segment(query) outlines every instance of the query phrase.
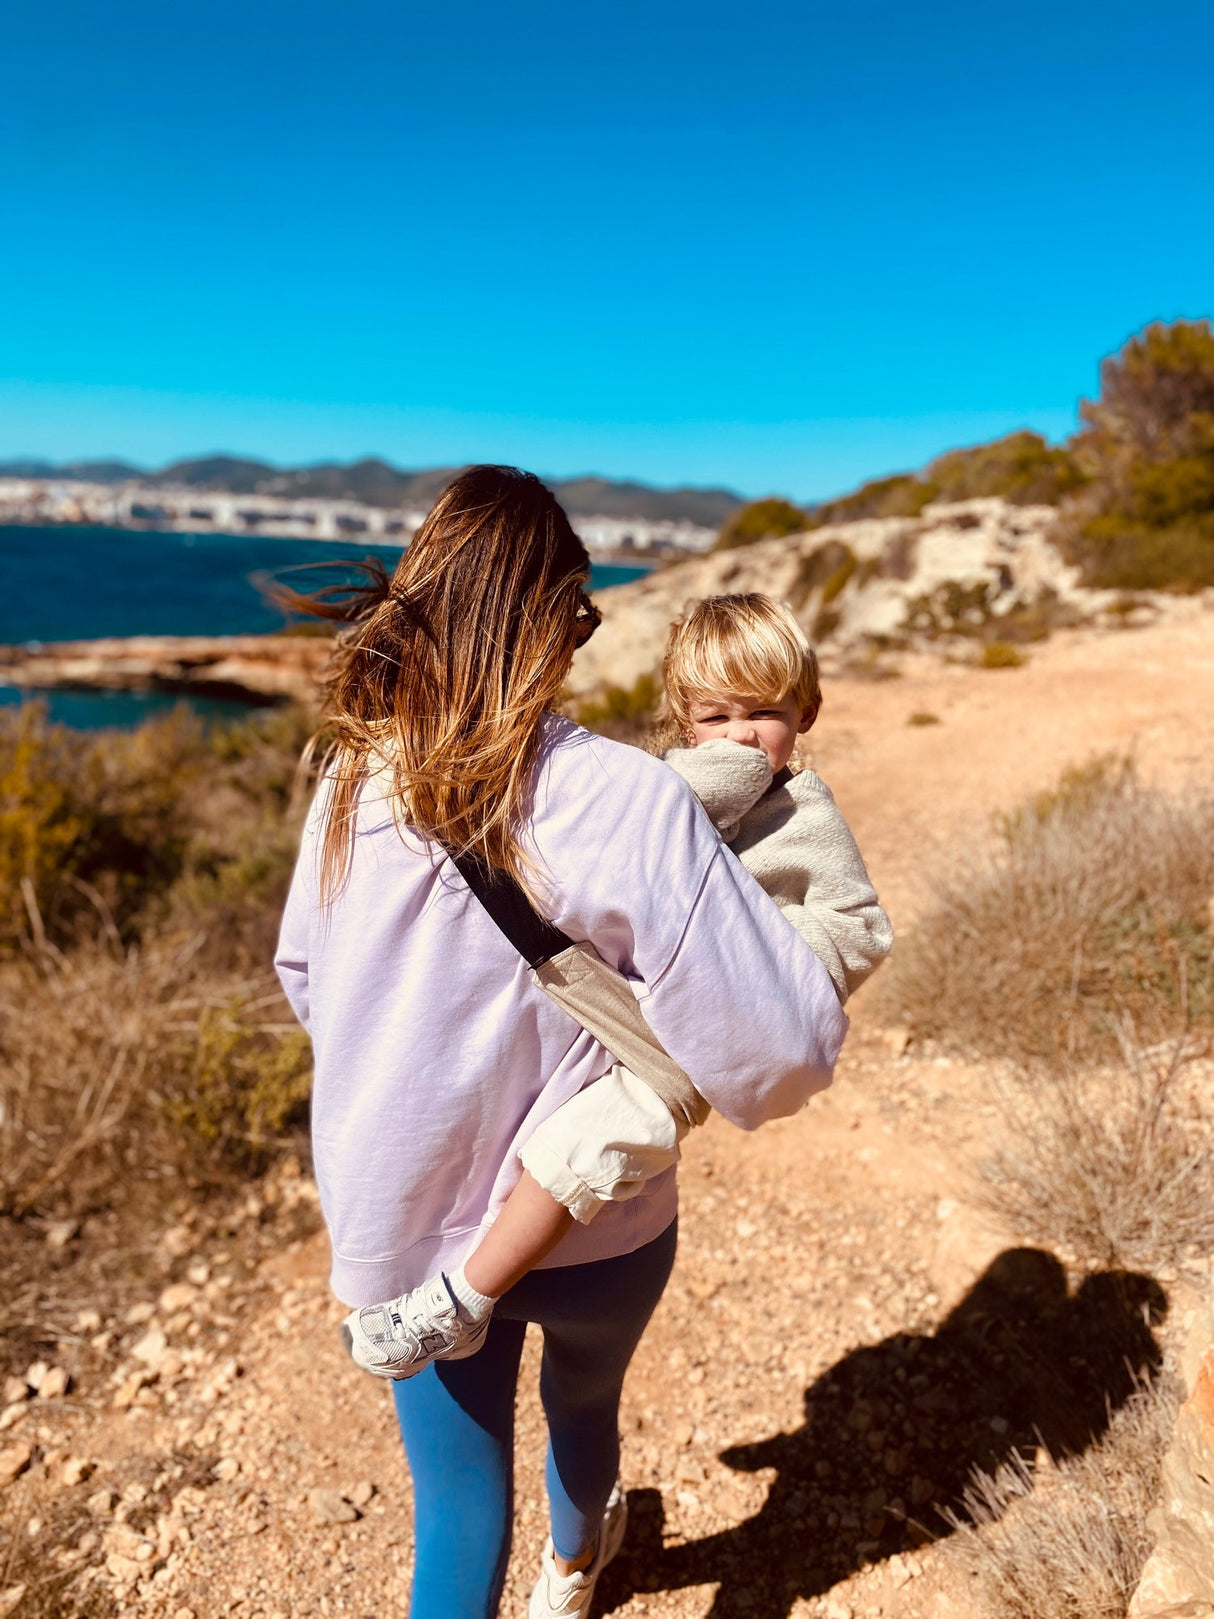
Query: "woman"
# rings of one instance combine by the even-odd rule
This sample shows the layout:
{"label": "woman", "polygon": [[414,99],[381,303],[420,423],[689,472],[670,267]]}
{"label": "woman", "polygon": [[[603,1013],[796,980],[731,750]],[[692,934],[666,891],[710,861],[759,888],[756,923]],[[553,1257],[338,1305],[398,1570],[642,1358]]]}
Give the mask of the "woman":
{"label": "woman", "polygon": [[[458,1263],[496,1213],[519,1175],[516,1151],[539,1121],[610,1067],[613,1057],[543,993],[456,869],[447,851],[467,852],[522,882],[543,914],[631,979],[649,1025],[713,1107],[744,1129],[793,1111],[828,1080],[846,1026],[825,970],[721,842],[688,787],[657,759],[591,735],[554,714],[575,650],[598,621],[585,593],[589,558],[551,494],[532,474],[481,466],[460,475],[440,497],[392,576],[329,615],[352,617],[326,703],[336,740],[307,825],[279,941],[278,972],[316,1051],[313,1129],[317,1181],[333,1245],[333,1290],[354,1308],[391,1297]],[[674,1263],[676,1196],[673,1171],[570,1235],[500,1301],[475,1355],[438,1362],[393,1390],[415,1489],[416,1553],[411,1619],[471,1619],[496,1614],[510,1546],[513,1395],[527,1321],[544,1331],[541,1395],[550,1431],[547,1476],[552,1531],[530,1607],[532,1619],[585,1612],[598,1574],[623,1539],[617,1412],[624,1372]]]}

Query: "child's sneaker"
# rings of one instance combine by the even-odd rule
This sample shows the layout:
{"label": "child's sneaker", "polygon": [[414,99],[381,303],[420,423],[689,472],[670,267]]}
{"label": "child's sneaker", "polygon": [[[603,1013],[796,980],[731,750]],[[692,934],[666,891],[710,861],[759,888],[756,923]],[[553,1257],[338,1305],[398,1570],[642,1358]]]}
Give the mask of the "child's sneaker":
{"label": "child's sneaker", "polygon": [[540,1576],[530,1596],[527,1619],[576,1619],[589,1611],[598,1577],[620,1550],[627,1524],[627,1503],[617,1483],[613,1488],[604,1512],[597,1551],[594,1558],[585,1570],[562,1576],[556,1568],[552,1539],[547,1539],[544,1549]]}
{"label": "child's sneaker", "polygon": [[395,1381],[415,1375],[436,1359],[463,1359],[475,1353],[482,1345],[491,1317],[475,1318],[461,1308],[445,1276],[441,1274],[394,1300],[353,1310],[340,1327],[345,1347],[358,1365],[374,1375]]}

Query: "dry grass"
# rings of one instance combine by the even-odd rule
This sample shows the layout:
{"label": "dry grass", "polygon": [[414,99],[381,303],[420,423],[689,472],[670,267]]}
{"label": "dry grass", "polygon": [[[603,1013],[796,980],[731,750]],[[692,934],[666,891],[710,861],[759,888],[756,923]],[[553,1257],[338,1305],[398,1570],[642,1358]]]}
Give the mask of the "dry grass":
{"label": "dry grass", "polygon": [[1036,1059],[1104,1060],[1118,1055],[1117,1027],[1127,1014],[1152,1040],[1189,1021],[1195,1026],[1214,1024],[1214,916],[1214,794],[1171,797],[1142,785],[1128,762],[1105,759],[1065,775],[1058,788],[1000,819],[992,841],[958,857],[936,882],[932,906],[894,955],[878,993],[889,1019],[956,1049],[1028,1063]]}
{"label": "dry grass", "polygon": [[1180,1039],[1144,1052],[1126,1034],[1120,1063],[1093,1070],[1064,1065],[1044,1083],[1021,1076],[997,1080],[998,1116],[993,1155],[982,1166],[984,1200],[1002,1221],[1026,1239],[1062,1249],[1080,1263],[1161,1271],[1214,1252],[1214,1149],[1193,1049]]}
{"label": "dry grass", "polygon": [[1178,1402],[1175,1389],[1167,1382],[1140,1391],[1112,1416],[1105,1439],[1079,1457],[1069,1458],[1039,1475],[1018,1455],[994,1475],[977,1473],[964,1498],[965,1514],[948,1516],[957,1534],[953,1553],[975,1577],[976,1610],[986,1619],[1123,1619],[1153,1542],[1145,1521],[1158,1496],[1161,1461],[1170,1439]]}
{"label": "dry grass", "polygon": [[306,1104],[309,1057],[269,966],[297,838],[290,791],[307,715],[284,710],[211,732],[181,713],[127,735],[78,736],[48,722],[36,707],[0,719],[0,1213],[19,1217],[121,1206],[185,1173],[198,1178],[256,1166],[280,1131],[296,1146],[295,1126]]}
{"label": "dry grass", "polygon": [[225,1162],[252,1163],[276,1135],[297,1125],[306,1102],[310,1064],[304,1036],[283,1019],[281,996],[269,974],[252,981],[200,967],[201,936],[123,947],[107,939],[62,954],[50,946],[5,970],[0,987],[0,1212],[14,1215],[80,1212],[111,1203],[116,1185],[130,1198],[162,1181],[172,1185],[182,1169],[198,1174]]}

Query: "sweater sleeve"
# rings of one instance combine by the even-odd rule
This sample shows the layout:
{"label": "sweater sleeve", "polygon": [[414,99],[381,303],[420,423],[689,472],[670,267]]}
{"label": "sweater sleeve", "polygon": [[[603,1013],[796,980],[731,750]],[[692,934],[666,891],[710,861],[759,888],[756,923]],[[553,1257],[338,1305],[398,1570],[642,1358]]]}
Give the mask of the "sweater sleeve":
{"label": "sweater sleeve", "polygon": [[892,948],[893,932],[889,917],[880,904],[854,838],[825,783],[808,771],[793,782],[796,812],[783,819],[761,807],[745,820],[736,847],[744,865],[752,872],[829,972],[842,1003],[868,978]]}
{"label": "sweater sleeve", "polygon": [[742,817],[772,785],[772,771],[766,756],[760,749],[748,747],[727,739],[717,739],[695,748],[673,748],[665,753],[664,759],[690,786],[724,840],[729,842],[737,835]]}

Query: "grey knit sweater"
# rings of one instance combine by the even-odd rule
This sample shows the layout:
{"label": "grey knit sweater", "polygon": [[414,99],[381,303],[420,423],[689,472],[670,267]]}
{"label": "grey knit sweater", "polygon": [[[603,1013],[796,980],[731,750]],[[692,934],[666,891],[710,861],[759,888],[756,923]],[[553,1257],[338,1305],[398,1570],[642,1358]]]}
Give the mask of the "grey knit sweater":
{"label": "grey knit sweater", "polygon": [[761,750],[721,739],[691,749],[675,747],[663,757],[693,788],[720,834],[825,965],[842,1003],[875,969],[892,947],[893,935],[889,918],[879,903],[855,841],[826,784],[811,769],[774,781],[769,763]]}

